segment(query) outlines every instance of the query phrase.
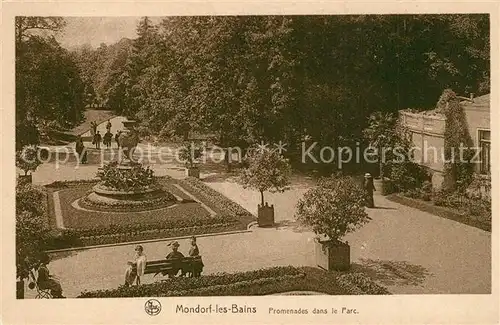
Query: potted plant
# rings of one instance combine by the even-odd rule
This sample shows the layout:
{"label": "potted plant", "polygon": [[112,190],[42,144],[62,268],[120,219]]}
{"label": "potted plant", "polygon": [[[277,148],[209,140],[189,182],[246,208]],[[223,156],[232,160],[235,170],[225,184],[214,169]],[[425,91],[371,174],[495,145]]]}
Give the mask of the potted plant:
{"label": "potted plant", "polygon": [[274,226],[274,206],[267,203],[264,199],[264,192],[267,191],[274,193],[278,192],[281,193],[289,188],[291,171],[291,167],[287,159],[283,157],[276,151],[265,149],[250,152],[245,159],[245,164],[247,167],[243,169],[238,180],[241,185],[245,188],[250,188],[258,190],[261,196],[261,203],[258,207],[258,223],[260,227]]}
{"label": "potted plant", "polygon": [[365,138],[369,143],[370,147],[377,149],[379,155],[378,160],[379,176],[374,178],[374,184],[376,191],[385,195],[388,187],[383,185],[386,182],[390,182],[390,180],[385,178],[384,172],[386,165],[387,156],[384,150],[388,148],[391,153],[395,145],[398,138],[396,130],[396,125],[397,119],[390,113],[376,112],[370,115],[368,123],[368,127],[364,129],[363,134]]}
{"label": "potted plant", "polygon": [[187,177],[191,177],[200,178],[200,169],[196,166],[195,161],[202,156],[202,151],[200,147],[191,141],[190,143],[180,148],[179,153],[179,159],[185,163]]}
{"label": "potted plant", "polygon": [[297,204],[296,218],[303,224],[311,227],[317,236],[315,241],[317,265],[326,270],[346,270],[350,268],[350,247],[348,243],[341,240],[346,234],[354,231],[362,226],[371,220],[368,216],[364,208],[364,194],[363,190],[356,181],[349,177],[339,175],[320,179],[318,186],[309,190],[304,195]]}
{"label": "potted plant", "polygon": [[[36,170],[38,166],[42,164],[38,157],[38,147],[33,145],[24,146],[22,150],[16,152],[16,167],[24,171],[24,175],[19,175],[21,182],[32,183],[32,172]],[[28,171],[30,173],[28,176]]]}

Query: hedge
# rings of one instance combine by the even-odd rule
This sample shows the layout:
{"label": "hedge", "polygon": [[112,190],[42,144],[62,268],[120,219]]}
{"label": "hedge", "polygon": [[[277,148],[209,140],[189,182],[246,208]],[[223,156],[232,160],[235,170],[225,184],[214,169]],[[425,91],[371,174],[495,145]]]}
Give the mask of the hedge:
{"label": "hedge", "polygon": [[252,271],[241,272],[232,274],[222,273],[194,278],[185,278],[181,277],[144,285],[128,287],[122,286],[116,289],[109,290],[85,291],[80,294],[78,298],[143,297],[188,296],[219,296],[264,295],[283,292],[296,291],[316,291],[331,294],[341,295],[348,294],[390,294],[385,288],[379,286],[370,279],[358,273],[347,274],[324,271],[316,268],[287,266],[285,267],[275,267]]}
{"label": "hedge", "polygon": [[178,181],[181,186],[186,187],[189,191],[196,192],[193,194],[203,200],[211,202],[217,209],[222,211],[226,211],[237,216],[244,217],[255,218],[252,214],[241,206],[205,184],[200,180],[193,177],[189,177]]}

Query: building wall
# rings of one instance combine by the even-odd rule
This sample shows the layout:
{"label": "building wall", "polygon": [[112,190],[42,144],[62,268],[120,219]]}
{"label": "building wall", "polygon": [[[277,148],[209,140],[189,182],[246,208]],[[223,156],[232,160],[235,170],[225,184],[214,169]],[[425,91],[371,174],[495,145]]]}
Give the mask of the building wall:
{"label": "building wall", "polygon": [[[412,144],[419,149],[414,151],[414,155],[415,161],[428,168],[432,175],[432,183],[435,188],[441,187],[443,179],[444,165],[444,140],[445,118],[441,115],[427,115],[400,111],[400,117],[401,121],[411,133]],[[490,112],[489,95],[476,98],[473,103],[467,102],[462,103],[466,116],[469,132],[473,140],[474,146],[479,147],[478,130],[490,130]]]}

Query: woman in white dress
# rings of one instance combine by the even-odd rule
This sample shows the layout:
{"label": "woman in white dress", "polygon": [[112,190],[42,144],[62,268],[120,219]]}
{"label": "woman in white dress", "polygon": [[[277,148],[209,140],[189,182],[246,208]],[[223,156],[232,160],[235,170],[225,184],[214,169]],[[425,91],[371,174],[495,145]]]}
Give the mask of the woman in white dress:
{"label": "woman in white dress", "polygon": [[147,260],[144,254],[142,245],[138,245],[135,249],[136,254],[134,261],[128,261],[128,267],[125,274],[125,286],[133,285],[134,280],[138,286],[141,282],[140,279],[144,274],[145,269]]}

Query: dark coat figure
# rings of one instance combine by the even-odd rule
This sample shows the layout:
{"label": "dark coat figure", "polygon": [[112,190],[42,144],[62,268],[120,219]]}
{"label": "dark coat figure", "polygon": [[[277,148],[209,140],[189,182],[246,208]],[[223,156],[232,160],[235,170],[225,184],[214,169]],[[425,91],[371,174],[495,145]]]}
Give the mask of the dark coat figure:
{"label": "dark coat figure", "polygon": [[374,193],[375,189],[372,176],[368,173],[366,173],[365,176],[363,187],[364,187],[366,204],[368,208],[373,208],[374,206],[373,191]]}
{"label": "dark coat figure", "polygon": [[76,148],[75,148],[78,155],[78,160],[79,158],[80,163],[84,164],[87,163],[87,154],[83,141],[81,137],[80,136],[76,142]]}
{"label": "dark coat figure", "polygon": [[109,119],[106,126],[107,131],[110,132],[112,125]]}
{"label": "dark coat figure", "polygon": [[108,132],[105,133],[103,140],[104,146],[105,144],[107,148],[110,148],[113,137],[112,133],[108,131]]}
{"label": "dark coat figure", "polygon": [[[172,247],[172,250],[166,257],[167,260],[180,260],[185,257],[184,256],[181,252],[178,251],[179,244],[176,240],[172,243],[168,245]],[[170,279],[171,278],[175,277],[181,268],[180,266],[181,265],[177,266],[174,265],[173,269],[167,272],[162,272],[163,275],[168,275]],[[184,275],[185,274],[183,270],[182,275]]]}
{"label": "dark coat figure", "polygon": [[121,131],[118,131],[115,136],[114,139],[115,137],[115,142],[117,143],[117,147],[120,148],[119,138],[121,133]]}
{"label": "dark coat figure", "polygon": [[92,143],[95,145],[96,149],[100,149],[100,145],[102,140],[102,137],[98,130],[97,133],[94,135]]}

